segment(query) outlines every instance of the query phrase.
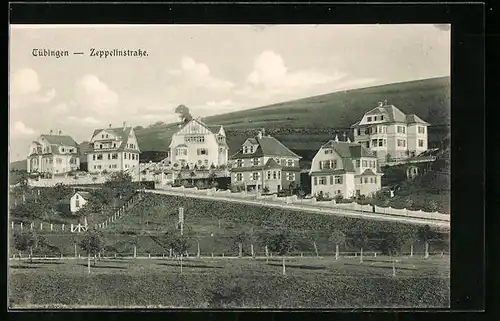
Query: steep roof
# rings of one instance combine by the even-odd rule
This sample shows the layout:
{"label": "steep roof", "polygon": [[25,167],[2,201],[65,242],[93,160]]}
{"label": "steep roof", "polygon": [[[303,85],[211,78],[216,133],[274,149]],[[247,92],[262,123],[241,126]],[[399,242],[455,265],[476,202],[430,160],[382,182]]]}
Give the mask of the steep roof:
{"label": "steep roof", "polygon": [[91,193],[83,191],[78,191],[74,194],[79,194],[81,196],[85,199],[86,199],[90,198],[91,194]]}
{"label": "steep roof", "polygon": [[121,151],[125,150],[127,145],[128,139],[133,128],[131,127],[121,127],[119,128],[103,128],[94,130],[92,137],[93,138],[100,132],[105,130],[113,133],[121,139],[121,145],[115,149],[112,150],[116,150]]}
{"label": "steep roof", "polygon": [[359,176],[377,176],[377,174],[372,171],[372,170],[368,168],[369,169],[367,169]]}
{"label": "steep roof", "polygon": [[77,147],[77,143],[76,142],[71,136],[67,135],[50,135],[42,134],[41,136],[49,142],[49,144],[54,145],[72,146]]}
{"label": "steep roof", "polygon": [[267,156],[292,157],[301,159],[302,158],[293,152],[283,144],[275,138],[270,136],[263,136],[261,137],[249,138],[253,143],[255,140],[255,144],[259,144],[255,152],[250,154],[243,154],[241,149],[235,154],[231,156],[231,159],[240,158],[249,158]]}
{"label": "steep roof", "polygon": [[[365,115],[376,115],[381,113],[385,115],[385,122],[390,122],[411,123],[416,123],[414,122],[430,125],[424,121],[414,114],[406,115],[394,105],[384,105],[382,106],[378,106],[365,113]],[[351,128],[355,127],[359,125],[360,121],[352,125],[351,124]]]}
{"label": "steep roof", "polygon": [[338,153],[340,157],[345,158],[350,158],[371,157],[376,158],[376,156],[368,149],[362,145],[357,143],[342,142],[342,141],[337,142],[331,139],[330,141],[323,145],[322,147],[335,149],[334,150]]}
{"label": "steep roof", "polygon": [[424,121],[416,115],[414,114],[409,114],[407,115],[406,116],[406,122],[409,123],[419,123],[427,125],[431,125],[430,124]]}

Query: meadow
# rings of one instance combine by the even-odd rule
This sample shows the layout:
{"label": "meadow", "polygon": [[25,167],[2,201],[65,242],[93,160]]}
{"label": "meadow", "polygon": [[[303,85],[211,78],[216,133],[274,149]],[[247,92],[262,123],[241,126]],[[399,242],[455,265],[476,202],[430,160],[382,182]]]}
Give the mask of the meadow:
{"label": "meadow", "polygon": [[371,257],[366,256],[361,264],[359,258],[341,257],[337,260],[333,257],[301,257],[287,259],[284,276],[281,258],[200,258],[192,257],[183,259],[182,273],[179,259],[132,259],[102,259],[93,266],[89,275],[86,259],[77,260],[29,261],[11,260],[9,270],[9,302],[11,308],[43,307],[48,308],[96,307],[189,308],[396,308],[420,308],[447,307],[449,303],[449,256],[432,256],[425,260],[420,257],[401,257],[395,264],[395,276],[391,259],[383,256]]}

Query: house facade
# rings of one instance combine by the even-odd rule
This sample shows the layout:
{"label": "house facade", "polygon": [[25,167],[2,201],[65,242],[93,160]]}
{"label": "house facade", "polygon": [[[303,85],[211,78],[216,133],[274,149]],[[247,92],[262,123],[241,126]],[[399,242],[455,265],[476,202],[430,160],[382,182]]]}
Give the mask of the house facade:
{"label": "house facade", "polygon": [[332,198],[340,194],[345,198],[363,195],[368,196],[381,189],[381,179],[382,173],[378,171],[379,166],[377,157],[368,149],[363,145],[346,141],[339,141],[336,139],[328,142],[319,149],[312,161],[311,168],[309,174],[311,178],[311,194],[317,196],[322,194],[325,198]]}
{"label": "house facade", "polygon": [[216,166],[227,165],[228,161],[228,146],[226,142],[226,135],[222,126],[209,126],[198,119],[192,119],[178,130],[172,137],[169,147],[169,160],[173,166],[179,168],[187,166],[191,168],[196,167],[203,167],[208,168],[213,165]]}
{"label": "house facade", "polygon": [[235,154],[231,156],[231,184],[242,186],[247,190],[263,191],[268,188],[269,193],[276,193],[280,191],[292,187],[298,187],[300,184],[300,171],[299,162],[301,158],[272,136],[263,136],[261,131],[258,136],[254,138],[248,138],[242,145],[241,149]]}
{"label": "house facade", "polygon": [[27,159],[27,171],[30,173],[36,172],[41,173],[62,174],[76,170],[78,170],[80,166],[80,161],[77,149],[78,145],[72,137],[67,135],[63,135],[61,130],[55,136],[51,130],[50,134],[44,134],[30,144],[29,149],[29,153]]}
{"label": "house facade", "polygon": [[83,192],[79,191],[74,194],[70,199],[70,209],[71,213],[75,213],[79,211],[87,203],[90,198],[90,193],[88,192]]}
{"label": "house facade", "polygon": [[89,173],[113,172],[124,171],[131,172],[138,171],[139,167],[139,159],[140,151],[136,136],[132,127],[126,127],[125,122],[122,127],[111,128],[111,124],[108,128],[94,130],[87,153],[87,165]]}
{"label": "house facade", "polygon": [[400,160],[417,156],[428,149],[428,133],[427,131],[429,124],[414,114],[405,114],[393,105],[389,105],[385,102],[379,102],[379,106],[367,112],[360,121],[350,126],[354,131],[354,141],[364,146],[374,152],[381,163],[389,162],[392,160]]}

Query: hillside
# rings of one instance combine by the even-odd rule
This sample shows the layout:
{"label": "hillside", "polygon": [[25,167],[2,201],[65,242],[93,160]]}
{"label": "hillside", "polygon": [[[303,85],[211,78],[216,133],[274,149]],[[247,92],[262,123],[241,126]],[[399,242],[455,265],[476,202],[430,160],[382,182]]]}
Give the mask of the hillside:
{"label": "hillside", "polygon": [[[228,144],[230,148],[230,153],[234,153],[242,142],[250,135],[255,135],[259,128],[265,128],[267,133],[273,135],[290,148],[305,158],[310,158],[309,154],[326,141],[333,138],[336,133],[350,132],[349,127],[361,118],[365,112],[376,106],[377,102],[386,99],[405,113],[415,113],[433,125],[429,132],[430,146],[442,140],[442,135],[447,132],[450,121],[450,77],[443,77],[344,91],[301,99],[252,109],[207,117],[203,120],[210,125],[224,125],[228,138]],[[138,128],[136,132],[142,151],[167,151],[172,134],[178,129],[178,124],[157,125],[146,128]]]}
{"label": "hillside", "polygon": [[[432,125],[429,129],[429,147],[439,147],[440,143],[449,132],[450,118],[450,77],[444,77],[398,83],[338,92],[270,105],[252,109],[207,117],[203,119],[208,125],[224,125],[228,137],[227,141],[230,149],[230,155],[235,153],[248,136],[255,135],[260,128],[265,128],[267,134],[272,135],[281,141],[305,160],[311,160],[317,150],[324,142],[334,138],[337,132],[341,139],[344,132],[350,133],[350,126],[361,118],[365,112],[376,106],[377,102],[386,99],[405,113],[415,113]],[[143,161],[153,160],[157,161],[166,157],[164,153],[158,154],[153,152],[167,152],[172,136],[178,129],[179,124],[163,124],[159,122],[146,128],[140,127],[135,128],[140,147],[143,152],[152,152],[143,154]],[[81,151],[87,149],[85,141],[82,146]]]}

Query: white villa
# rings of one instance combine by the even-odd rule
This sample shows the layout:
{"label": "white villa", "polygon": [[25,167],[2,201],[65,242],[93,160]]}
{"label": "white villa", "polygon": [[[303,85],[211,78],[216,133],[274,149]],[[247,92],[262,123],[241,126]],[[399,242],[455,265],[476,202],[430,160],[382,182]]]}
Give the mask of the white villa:
{"label": "white villa", "polygon": [[139,170],[139,159],[140,151],[133,127],[127,127],[124,122],[122,127],[113,128],[109,124],[109,128],[99,129],[95,130],[90,141],[90,150],[87,154],[88,171],[91,173],[97,173],[105,171],[110,172],[124,171],[135,172]]}
{"label": "white villa", "polygon": [[54,135],[52,129],[49,134],[44,134],[30,144],[29,149],[29,153],[27,159],[27,171],[31,173],[34,172],[42,173],[61,174],[80,169],[80,161],[77,148],[78,144],[76,142],[71,136],[65,135],[59,130],[57,135]]}
{"label": "white villa", "polygon": [[388,105],[386,100],[385,102],[379,102],[379,106],[367,112],[360,121],[351,126],[354,130],[354,140],[372,151],[377,157],[381,163],[389,162],[392,160],[400,160],[417,156],[428,149],[428,140],[427,127],[430,125],[414,114],[410,114],[406,115],[393,105]]}
{"label": "white villa", "polygon": [[226,135],[222,126],[209,126],[198,119],[193,119],[180,128],[172,137],[169,149],[169,160],[174,167],[183,167],[187,165],[192,169],[195,165],[198,167],[205,167],[227,165],[228,161],[228,146],[226,142]]}
{"label": "white villa", "polygon": [[361,144],[353,143],[349,141],[339,141],[337,138],[328,142],[321,147],[313,159],[310,170],[312,195],[316,195],[323,194],[324,197],[334,197],[337,195],[341,195],[346,198],[363,195],[367,196],[381,189],[381,177],[383,174],[378,171],[379,166],[377,158],[371,151]]}

